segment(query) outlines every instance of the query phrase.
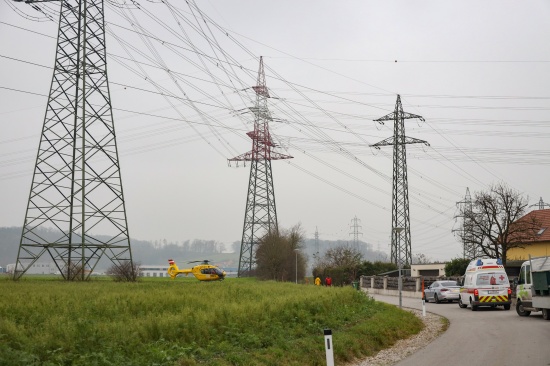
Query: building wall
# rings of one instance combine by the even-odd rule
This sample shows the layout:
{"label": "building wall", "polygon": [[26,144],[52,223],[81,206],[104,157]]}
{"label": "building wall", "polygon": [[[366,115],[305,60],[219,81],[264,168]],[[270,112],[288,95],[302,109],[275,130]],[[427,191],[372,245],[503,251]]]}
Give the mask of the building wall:
{"label": "building wall", "polygon": [[507,260],[528,260],[530,255],[533,257],[550,256],[550,242],[544,241],[546,242],[539,242],[527,245],[525,248],[513,248],[508,250],[506,256]]}
{"label": "building wall", "polygon": [[428,264],[415,264],[411,265],[411,276],[413,277],[417,277],[423,275],[421,271],[430,271],[437,270],[439,274],[437,275],[440,276],[444,276],[445,274],[445,263],[432,263]]}
{"label": "building wall", "polygon": [[[57,268],[53,262],[35,262],[32,266],[28,268],[25,274],[60,274]],[[13,273],[15,267],[15,263],[7,265],[6,270],[9,273]]]}
{"label": "building wall", "polygon": [[141,266],[140,267],[140,275],[144,277],[169,277],[168,272],[167,274],[168,266],[150,265],[143,265]]}

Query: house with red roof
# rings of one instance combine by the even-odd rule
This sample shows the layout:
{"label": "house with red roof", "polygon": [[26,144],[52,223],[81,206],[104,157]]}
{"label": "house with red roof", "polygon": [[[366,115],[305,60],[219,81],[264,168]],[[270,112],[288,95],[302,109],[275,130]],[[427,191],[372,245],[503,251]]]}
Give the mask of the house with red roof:
{"label": "house with red roof", "polygon": [[537,222],[535,231],[529,240],[522,242],[520,247],[508,248],[506,255],[507,263],[510,261],[521,261],[528,260],[530,255],[533,257],[550,256],[550,209],[545,209],[541,210],[533,210],[518,220],[519,221]]}

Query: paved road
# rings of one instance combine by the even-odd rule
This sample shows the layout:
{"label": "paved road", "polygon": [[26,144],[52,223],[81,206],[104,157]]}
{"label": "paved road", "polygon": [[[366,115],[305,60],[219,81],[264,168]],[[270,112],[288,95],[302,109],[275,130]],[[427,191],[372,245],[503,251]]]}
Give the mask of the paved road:
{"label": "paved road", "polygon": [[[543,320],[540,313],[533,313],[528,317],[519,317],[514,308],[508,311],[498,308],[479,308],[477,312],[472,312],[469,307],[461,310],[456,302],[438,304],[432,303],[426,304],[426,310],[443,316],[450,320],[450,325],[447,331],[423,349],[396,364],[400,366],[435,365],[441,364],[450,365],[465,365],[502,366],[511,365],[550,366],[550,321]],[[420,299],[403,298],[403,307],[422,309],[422,303]],[[372,295],[376,300],[398,305],[398,298],[392,296]]]}

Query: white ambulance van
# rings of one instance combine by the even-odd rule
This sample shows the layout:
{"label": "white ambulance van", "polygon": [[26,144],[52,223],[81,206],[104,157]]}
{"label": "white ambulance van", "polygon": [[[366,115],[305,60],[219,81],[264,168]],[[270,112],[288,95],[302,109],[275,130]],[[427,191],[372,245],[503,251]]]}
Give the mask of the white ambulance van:
{"label": "white ambulance van", "polygon": [[465,308],[469,305],[472,311],[476,311],[480,307],[490,307],[503,306],[505,310],[509,310],[511,306],[511,290],[508,278],[500,259],[481,258],[471,261],[466,270],[460,291],[459,304],[459,308]]}

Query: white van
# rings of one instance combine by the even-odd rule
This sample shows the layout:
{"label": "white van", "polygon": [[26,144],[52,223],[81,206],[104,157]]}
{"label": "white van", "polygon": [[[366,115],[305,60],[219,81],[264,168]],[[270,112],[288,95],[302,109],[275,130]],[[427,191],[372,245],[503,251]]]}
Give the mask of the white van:
{"label": "white van", "polygon": [[519,277],[517,281],[516,294],[516,310],[519,316],[529,316],[531,312],[542,311],[542,317],[546,320],[550,320],[550,257],[530,257],[530,259],[522,264]]}
{"label": "white van", "polygon": [[472,311],[476,311],[479,306],[490,307],[503,306],[505,310],[509,310],[511,306],[511,290],[508,278],[500,259],[481,258],[471,261],[466,270],[460,291],[459,304],[460,308],[466,308],[469,304]]}

